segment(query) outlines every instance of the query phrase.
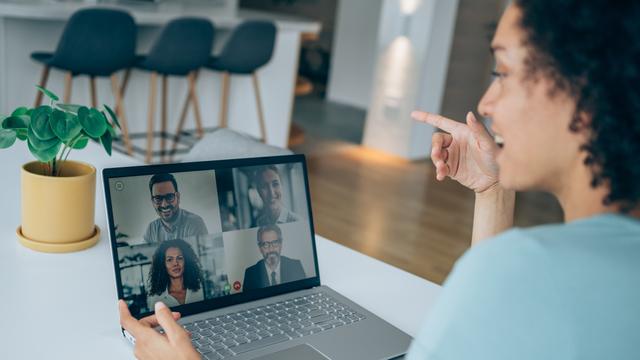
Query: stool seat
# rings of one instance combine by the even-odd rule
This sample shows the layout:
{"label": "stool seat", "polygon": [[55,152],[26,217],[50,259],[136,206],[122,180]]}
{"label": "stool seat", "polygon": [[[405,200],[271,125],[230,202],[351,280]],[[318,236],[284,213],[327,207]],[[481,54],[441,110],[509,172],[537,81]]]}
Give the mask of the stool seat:
{"label": "stool seat", "polygon": [[[120,120],[123,138],[129,154],[132,154],[132,147],[128,136],[127,123],[123,108],[121,93],[119,89],[116,72],[130,67],[134,64],[137,29],[133,18],[129,13],[117,9],[99,8],[85,8],[77,11],[70,17],[66,24],[55,51],[51,52],[36,51],[29,56],[35,61],[44,65],[39,86],[45,88],[48,80],[50,69],[59,69],[65,71],[65,80],[63,101],[68,104],[71,100],[71,93],[73,78],[78,75],[89,75],[90,85],[91,106],[97,107],[96,77],[110,77],[112,90],[115,101],[115,111]],[[39,106],[42,102],[42,93],[37,91],[34,107]]]}
{"label": "stool seat", "polygon": [[133,65],[134,54],[136,41],[136,28],[133,18],[127,13],[121,10],[101,8],[89,8],[77,11],[71,17],[66,25],[61,38],[54,52],[35,52],[30,55],[32,59],[49,67],[57,68],[69,71],[76,75],[84,75],[105,77],[110,76],[115,72],[129,67]]}
{"label": "stool seat", "polygon": [[276,28],[273,22],[257,20],[250,20],[242,23],[233,31],[230,38],[219,55],[210,58],[206,66],[208,68],[215,71],[226,72],[233,74],[251,74],[261,67],[268,63],[272,56],[274,47],[276,32]]}
{"label": "stool seat", "polygon": [[[54,53],[50,52],[34,52],[30,54],[30,58],[35,61],[51,68],[55,68],[71,72],[73,76],[82,75],[87,75],[95,77],[108,77],[112,75],[114,71],[110,68],[95,69],[92,71],[88,71],[82,72],[74,66],[69,66],[68,64],[57,61]],[[132,67],[136,62],[132,60],[130,64],[118,70],[124,69],[128,67]]]}
{"label": "stool seat", "polygon": [[165,161],[165,143],[167,132],[167,88],[168,76],[174,76],[187,77],[189,86],[186,100],[180,117],[178,128],[174,140],[174,151],[190,104],[192,103],[199,137],[203,136],[199,107],[196,92],[196,80],[198,70],[206,64],[209,59],[213,45],[215,30],[214,25],[207,18],[187,17],[172,20],[164,27],[147,55],[136,55],[135,60],[135,68],[150,72],[149,113],[148,111],[146,162],[150,164],[153,152],[154,122],[155,114],[156,82],[159,74],[162,80],[161,121],[161,161]]}
{"label": "stool seat", "polygon": [[143,55],[137,55],[136,60],[134,66],[137,69],[143,70],[151,72],[155,72],[161,75],[172,76],[187,76],[191,72],[198,69],[198,67],[184,67],[178,66],[173,62],[171,58],[164,58],[160,61],[154,61],[153,57],[150,60],[149,56]]}
{"label": "stool seat", "polygon": [[209,62],[205,66],[206,68],[215,71],[224,72],[228,72],[234,74],[247,75],[251,74],[256,70],[252,67],[234,66],[229,66],[228,62],[226,59],[219,56],[215,56],[210,58]]}
{"label": "stool seat", "polygon": [[30,56],[34,61],[47,65],[52,65],[50,64],[52,57],[53,59],[53,53],[49,52],[32,52]]}
{"label": "stool seat", "polygon": [[193,17],[183,17],[169,22],[163,29],[159,37],[154,44],[148,55],[137,55],[135,61],[135,68],[155,72],[162,75],[168,75],[185,76],[205,65],[209,59],[214,39],[214,26],[208,19]]}
{"label": "stool seat", "polygon": [[256,99],[257,112],[262,142],[266,142],[266,128],[260,95],[259,84],[256,71],[269,62],[273,54],[277,29],[273,22],[260,20],[248,20],[237,26],[233,31],[229,39],[218,56],[211,57],[205,67],[222,73],[222,94],[220,112],[220,127],[226,128],[228,125],[227,120],[230,80],[230,75],[251,75]]}

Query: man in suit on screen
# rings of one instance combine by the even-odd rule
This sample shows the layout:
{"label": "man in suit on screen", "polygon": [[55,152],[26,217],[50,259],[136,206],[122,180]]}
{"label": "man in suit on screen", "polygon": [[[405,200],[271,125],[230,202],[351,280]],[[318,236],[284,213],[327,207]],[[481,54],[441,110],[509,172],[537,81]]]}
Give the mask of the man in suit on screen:
{"label": "man in suit on screen", "polygon": [[273,224],[265,226],[259,228],[257,235],[257,244],[262,255],[263,259],[259,261],[245,270],[243,285],[243,291],[262,288],[307,278],[300,260],[294,259],[281,255],[283,241],[281,229],[277,225]]}

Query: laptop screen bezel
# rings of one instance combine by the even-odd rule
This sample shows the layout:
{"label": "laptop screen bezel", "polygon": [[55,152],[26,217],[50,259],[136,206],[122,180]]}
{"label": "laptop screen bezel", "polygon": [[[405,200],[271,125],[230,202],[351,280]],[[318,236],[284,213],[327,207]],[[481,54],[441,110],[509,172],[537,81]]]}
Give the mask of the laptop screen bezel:
{"label": "laptop screen bezel", "polygon": [[[305,156],[300,154],[278,156],[221,160],[152,165],[147,165],[111,168],[103,168],[102,173],[104,194],[111,247],[117,290],[119,300],[124,298],[119,262],[112,207],[109,180],[116,178],[152,175],[158,173],[170,173],[204,171],[212,171],[235,168],[256,166],[298,163],[302,165],[307,205],[309,232],[312,244],[315,276],[301,280],[249,291],[233,294],[189,304],[172,307],[173,311],[178,311],[184,316],[205,312],[291,292],[320,286],[320,276],[318,263],[308,178]],[[138,319],[152,314],[153,311],[137,314]]]}

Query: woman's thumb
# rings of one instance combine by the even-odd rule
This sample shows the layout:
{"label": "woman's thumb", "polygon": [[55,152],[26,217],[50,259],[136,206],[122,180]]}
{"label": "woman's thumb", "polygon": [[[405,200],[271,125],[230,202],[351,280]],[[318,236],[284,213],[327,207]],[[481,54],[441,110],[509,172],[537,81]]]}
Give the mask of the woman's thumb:
{"label": "woman's thumb", "polygon": [[156,302],[155,307],[155,315],[157,320],[159,324],[163,329],[169,338],[171,338],[176,335],[178,331],[183,331],[182,327],[177,323],[172,314],[170,310],[164,303],[160,302]]}
{"label": "woman's thumb", "polygon": [[488,150],[495,145],[493,139],[487,130],[481,122],[477,120],[473,112],[468,112],[466,118],[466,122],[474,137],[483,150]]}

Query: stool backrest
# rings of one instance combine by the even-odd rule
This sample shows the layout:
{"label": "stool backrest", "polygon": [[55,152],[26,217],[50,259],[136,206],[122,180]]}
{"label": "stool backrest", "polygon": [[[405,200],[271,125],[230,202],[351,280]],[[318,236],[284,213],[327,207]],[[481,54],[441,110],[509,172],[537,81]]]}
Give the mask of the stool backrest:
{"label": "stool backrest", "polygon": [[208,61],[211,55],[215,33],[214,26],[209,20],[201,18],[188,17],[171,20],[163,29],[159,37],[155,42],[151,50],[144,61],[147,68],[152,68],[156,71],[162,74],[179,75],[184,75],[205,65]]}
{"label": "stool backrest", "polygon": [[85,74],[99,76],[107,76],[118,70],[132,66],[135,56],[137,30],[133,18],[126,12],[114,9],[96,8],[90,8],[77,11],[71,17],[65,27],[60,41],[51,61],[52,65],[71,71],[75,74]]}
{"label": "stool backrest", "polygon": [[235,28],[219,56],[216,62],[222,67],[233,73],[252,73],[257,69],[269,62],[272,56],[275,43],[276,31],[276,27],[272,22],[268,21],[249,20],[242,23]]}

